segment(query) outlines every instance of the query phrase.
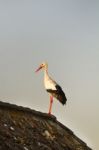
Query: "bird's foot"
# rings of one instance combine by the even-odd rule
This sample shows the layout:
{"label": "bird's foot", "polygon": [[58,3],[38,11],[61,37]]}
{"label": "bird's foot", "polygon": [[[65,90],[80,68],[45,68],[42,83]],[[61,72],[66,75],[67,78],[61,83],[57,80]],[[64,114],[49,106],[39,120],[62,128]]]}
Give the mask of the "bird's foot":
{"label": "bird's foot", "polygon": [[51,115],[51,112],[48,112],[48,115]]}

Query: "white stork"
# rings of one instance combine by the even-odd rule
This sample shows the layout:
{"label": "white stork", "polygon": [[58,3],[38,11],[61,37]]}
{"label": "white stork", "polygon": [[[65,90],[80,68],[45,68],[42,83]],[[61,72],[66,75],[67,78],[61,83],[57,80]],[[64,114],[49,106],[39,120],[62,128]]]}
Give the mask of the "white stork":
{"label": "white stork", "polygon": [[60,101],[63,105],[67,103],[66,102],[67,100],[65,95],[61,87],[49,76],[48,71],[48,64],[44,62],[45,63],[42,63],[36,71],[37,73],[40,69],[44,69],[44,83],[46,91],[50,93],[50,103],[49,112],[47,113],[51,114],[53,100],[53,96],[54,97]]}

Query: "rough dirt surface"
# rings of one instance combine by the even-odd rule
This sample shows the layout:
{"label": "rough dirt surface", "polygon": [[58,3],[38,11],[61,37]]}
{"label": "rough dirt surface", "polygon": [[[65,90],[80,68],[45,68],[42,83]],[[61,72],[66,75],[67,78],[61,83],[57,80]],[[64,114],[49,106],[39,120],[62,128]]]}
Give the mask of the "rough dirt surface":
{"label": "rough dirt surface", "polygon": [[72,131],[56,120],[55,116],[49,116],[48,114],[40,112],[19,106],[6,103],[2,102],[0,102],[0,150],[91,150],[85,143],[76,136],[74,135]]}

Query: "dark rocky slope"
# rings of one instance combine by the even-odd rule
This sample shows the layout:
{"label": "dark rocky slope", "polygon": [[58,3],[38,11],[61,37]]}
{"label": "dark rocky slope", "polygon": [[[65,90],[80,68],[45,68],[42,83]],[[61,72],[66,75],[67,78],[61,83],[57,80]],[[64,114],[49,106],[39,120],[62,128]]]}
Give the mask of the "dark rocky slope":
{"label": "dark rocky slope", "polygon": [[50,116],[45,113],[42,113],[31,109],[18,106],[2,102],[0,102],[0,150],[91,150],[85,143],[76,136],[74,134],[72,131],[59,122],[57,120],[54,116]]}

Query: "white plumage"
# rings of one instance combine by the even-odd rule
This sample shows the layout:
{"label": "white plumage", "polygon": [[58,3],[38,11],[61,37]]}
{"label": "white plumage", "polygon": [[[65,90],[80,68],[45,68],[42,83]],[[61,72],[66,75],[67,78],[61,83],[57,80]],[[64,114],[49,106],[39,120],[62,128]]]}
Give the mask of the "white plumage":
{"label": "white plumage", "polygon": [[45,88],[46,90],[49,89],[56,90],[56,87],[55,87],[57,83],[49,77],[47,73],[46,72],[45,70],[44,81]]}

